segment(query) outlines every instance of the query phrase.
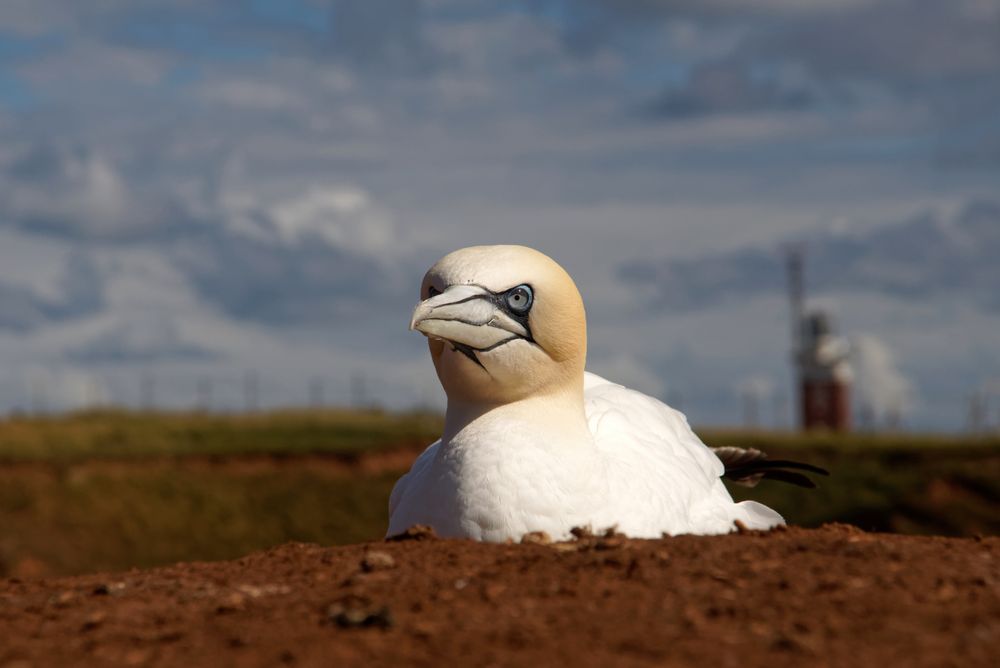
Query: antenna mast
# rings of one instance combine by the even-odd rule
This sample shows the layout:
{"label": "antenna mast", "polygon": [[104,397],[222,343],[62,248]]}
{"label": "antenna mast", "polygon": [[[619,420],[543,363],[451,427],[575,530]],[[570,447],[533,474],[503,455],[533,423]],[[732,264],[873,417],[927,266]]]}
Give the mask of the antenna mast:
{"label": "antenna mast", "polygon": [[802,348],[802,331],[804,311],[804,284],[803,279],[804,245],[799,243],[785,245],[786,263],[790,304],[791,326],[791,338],[793,354],[796,359]]}

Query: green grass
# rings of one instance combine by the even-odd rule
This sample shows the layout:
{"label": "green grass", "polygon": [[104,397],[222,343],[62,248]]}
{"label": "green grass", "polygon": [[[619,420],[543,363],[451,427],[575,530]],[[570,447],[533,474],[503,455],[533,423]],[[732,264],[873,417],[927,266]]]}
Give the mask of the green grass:
{"label": "green grass", "polygon": [[424,414],[392,414],[379,411],[325,411],[291,411],[230,415],[104,411],[80,413],[57,417],[20,417],[0,421],[0,462],[40,461],[59,464],[98,459],[199,456],[231,456],[253,454],[295,455],[320,453],[349,454],[408,444],[428,444],[440,435],[442,422],[439,416]]}
{"label": "green grass", "polygon": [[868,530],[951,535],[1000,534],[1000,439],[896,434],[889,435],[775,434],[747,432],[705,432],[701,434],[707,443],[759,448],[775,458],[796,459],[826,467],[831,473],[830,477],[814,477],[819,489],[807,490],[765,480],[753,489],[733,485],[729,486],[735,498],[758,500],[778,510],[793,524],[813,526],[832,521],[848,522]]}
{"label": "green grass", "polygon": [[153,467],[146,470],[72,473],[58,477],[44,471],[0,475],[0,575],[30,572],[61,574],[145,567],[185,560],[211,560],[237,557],[255,550],[293,540],[326,544],[341,544],[381,538],[386,530],[388,495],[398,475],[393,473],[361,477],[333,475],[301,467],[245,472],[220,469],[191,470],[173,467]]}
{"label": "green grass", "polygon": [[[62,574],[144,567],[179,561],[229,558],[291,540],[331,544],[377,539],[385,533],[387,497],[401,470],[364,474],[335,462],[297,455],[320,454],[349,459],[363,452],[426,445],[439,435],[442,421],[436,416],[337,411],[292,411],[246,415],[159,414],[95,412],[56,418],[18,418],[0,422],[0,574]],[[774,457],[794,458],[827,467],[833,476],[817,479],[821,488],[807,491],[766,480],[753,489],[731,487],[736,498],[755,498],[777,509],[789,522],[812,527],[827,521],[850,522],[866,529],[953,535],[1000,534],[1000,439],[902,435],[783,434],[702,430],[701,435],[708,444],[759,447]]]}
{"label": "green grass", "polygon": [[[438,437],[442,422],[438,415],[325,410],[223,415],[99,411],[52,417],[19,417],[0,421],[0,574],[20,572],[75,573],[153,565],[182,560],[228,558],[291,540],[335,544],[378,538],[384,535],[388,494],[400,472],[355,476],[296,458],[301,455],[333,455],[346,460],[365,452],[426,445]],[[256,454],[278,459],[281,465],[246,467],[239,463]]]}

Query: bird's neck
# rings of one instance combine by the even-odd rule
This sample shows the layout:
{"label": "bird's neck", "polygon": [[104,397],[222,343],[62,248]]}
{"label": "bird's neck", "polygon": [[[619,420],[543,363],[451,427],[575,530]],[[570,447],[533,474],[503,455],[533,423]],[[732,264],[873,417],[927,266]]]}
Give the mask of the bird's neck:
{"label": "bird's neck", "polygon": [[494,404],[456,400],[449,397],[442,440],[444,445],[489,439],[511,440],[528,438],[534,443],[555,447],[565,444],[577,446],[591,444],[593,440],[587,423],[581,386],[555,392],[531,396],[514,402],[503,404]]}

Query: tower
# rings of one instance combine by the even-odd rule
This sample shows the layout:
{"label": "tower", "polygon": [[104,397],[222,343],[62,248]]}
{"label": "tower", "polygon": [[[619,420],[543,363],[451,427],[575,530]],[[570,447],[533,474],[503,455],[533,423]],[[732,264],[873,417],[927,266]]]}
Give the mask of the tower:
{"label": "tower", "polygon": [[804,249],[802,245],[790,245],[785,248],[791,314],[792,354],[800,425],[804,429],[827,429],[837,431],[848,431],[851,425],[850,406],[850,387],[852,376],[848,361],[849,349],[846,341],[834,334],[830,317],[820,310],[806,314],[804,306]]}
{"label": "tower", "polygon": [[803,322],[802,344],[797,356],[798,383],[800,392],[799,403],[802,427],[807,430],[820,428],[836,431],[849,431],[851,426],[850,405],[850,389],[852,374],[848,360],[849,348],[846,340],[833,334],[829,316],[821,310],[808,314]]}

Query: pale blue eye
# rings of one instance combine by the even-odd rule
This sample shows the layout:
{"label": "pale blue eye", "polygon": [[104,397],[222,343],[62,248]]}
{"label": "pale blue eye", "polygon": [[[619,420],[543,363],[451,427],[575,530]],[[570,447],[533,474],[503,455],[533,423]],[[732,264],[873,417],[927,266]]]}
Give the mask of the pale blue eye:
{"label": "pale blue eye", "polygon": [[506,302],[509,308],[515,313],[522,314],[526,313],[531,307],[533,300],[533,292],[530,286],[526,285],[520,285],[506,292]]}

